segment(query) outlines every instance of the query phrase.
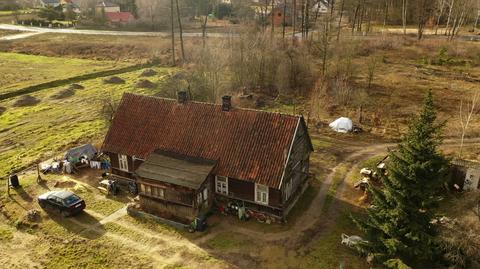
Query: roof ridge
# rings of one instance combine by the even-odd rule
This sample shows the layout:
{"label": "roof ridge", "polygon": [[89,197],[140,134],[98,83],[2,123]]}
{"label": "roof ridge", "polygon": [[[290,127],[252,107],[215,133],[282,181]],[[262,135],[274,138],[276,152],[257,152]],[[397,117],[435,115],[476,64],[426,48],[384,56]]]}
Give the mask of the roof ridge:
{"label": "roof ridge", "polygon": [[[269,114],[278,114],[283,116],[287,116],[296,118],[300,118],[304,116],[303,115],[297,114],[292,114],[281,112],[264,110],[251,108],[238,107],[234,107],[232,108],[247,111],[257,112]],[[141,97],[157,99],[169,101],[177,102],[177,99],[173,98],[164,97],[158,96],[153,96],[129,92],[125,92],[124,95],[127,94],[136,96]],[[221,106],[221,104],[193,100],[189,100],[188,102],[198,104],[217,106]]]}

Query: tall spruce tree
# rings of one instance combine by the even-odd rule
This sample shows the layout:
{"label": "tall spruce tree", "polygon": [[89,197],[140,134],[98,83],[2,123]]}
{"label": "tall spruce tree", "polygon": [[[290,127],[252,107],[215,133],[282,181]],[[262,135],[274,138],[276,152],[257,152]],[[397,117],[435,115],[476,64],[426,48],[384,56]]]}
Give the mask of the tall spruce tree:
{"label": "tall spruce tree", "polygon": [[369,188],[373,198],[373,206],[367,210],[368,216],[364,219],[354,219],[358,226],[366,234],[367,243],[359,245],[359,250],[366,254],[371,254],[375,263],[383,263],[390,260],[386,265],[392,264],[393,259],[398,259],[404,262],[417,261],[430,261],[436,254],[434,243],[435,229],[430,223],[434,215],[434,209],[438,200],[438,195],[445,181],[448,164],[448,160],[437,150],[441,142],[440,134],[443,125],[436,123],[437,116],[432,94],[430,90],[424,102],[423,111],[411,122],[408,132],[399,145],[397,150],[390,152],[387,167],[387,173],[381,175],[383,184],[381,188]]}

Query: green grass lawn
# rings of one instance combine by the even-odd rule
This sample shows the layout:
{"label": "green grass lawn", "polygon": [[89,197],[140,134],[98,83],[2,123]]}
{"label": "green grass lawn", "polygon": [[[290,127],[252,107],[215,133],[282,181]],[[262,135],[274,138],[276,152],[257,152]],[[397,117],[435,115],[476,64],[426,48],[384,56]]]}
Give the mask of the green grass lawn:
{"label": "green grass lawn", "polygon": [[14,91],[21,88],[54,80],[67,78],[90,73],[124,67],[132,64],[131,63],[108,61],[100,61],[81,59],[54,57],[39,56],[14,53],[0,53],[0,94]]}
{"label": "green grass lawn", "polygon": [[135,87],[135,83],[140,79],[141,70],[120,75],[126,82],[125,84],[105,84],[101,78],[86,81],[80,84],[86,89],[76,90],[74,95],[63,99],[52,99],[51,96],[67,87],[62,87],[43,90],[31,95],[41,101],[35,105],[23,107],[13,107],[14,103],[18,98],[0,102],[0,107],[4,107],[6,111],[0,115],[0,164],[0,177],[6,176],[14,169],[22,168],[42,159],[57,156],[58,152],[65,149],[73,144],[100,141],[106,133],[107,123],[101,112],[104,100],[112,98],[118,101],[124,92],[133,92],[145,94],[162,93],[162,83],[172,69],[168,68],[156,68],[158,75],[149,78],[150,81],[159,83],[156,89],[140,89]]}

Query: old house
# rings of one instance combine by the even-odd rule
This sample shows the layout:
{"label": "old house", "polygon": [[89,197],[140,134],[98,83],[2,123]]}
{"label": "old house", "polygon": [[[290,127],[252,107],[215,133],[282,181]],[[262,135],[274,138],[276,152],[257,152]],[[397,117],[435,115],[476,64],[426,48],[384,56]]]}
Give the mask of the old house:
{"label": "old house", "polygon": [[99,1],[95,7],[95,10],[96,14],[108,13],[113,12],[111,13],[117,12],[121,12],[120,7],[118,4],[107,1]]}
{"label": "old house", "polygon": [[61,1],[59,0],[40,0],[40,7],[46,8],[49,7],[54,7],[54,8],[59,6],[61,5]]}
{"label": "old house", "polygon": [[286,217],[298,198],[306,187],[309,168],[309,157],[313,149],[303,117],[248,109],[236,108],[232,106],[230,96],[225,96],[221,105],[189,101],[186,92],[180,92],[177,100],[145,96],[127,93],[123,96],[103,145],[103,151],[110,156],[112,167],[112,176],[123,183],[136,183],[140,191],[140,203],[145,211],[168,217],[183,222],[191,221],[197,213],[210,208],[213,199],[222,202],[235,201],[243,203],[251,210],[263,212],[282,220]]}
{"label": "old house", "polygon": [[109,24],[126,24],[134,21],[135,19],[131,12],[106,12],[105,15],[106,19]]}

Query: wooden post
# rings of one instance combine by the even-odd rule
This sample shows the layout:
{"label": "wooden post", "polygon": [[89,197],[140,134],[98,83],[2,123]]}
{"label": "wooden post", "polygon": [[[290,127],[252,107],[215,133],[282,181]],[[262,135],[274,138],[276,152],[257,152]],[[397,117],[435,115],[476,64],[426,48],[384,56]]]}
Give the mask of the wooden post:
{"label": "wooden post", "polygon": [[10,179],[11,178],[7,177],[7,185],[6,183],[7,187],[7,195],[10,196]]}
{"label": "wooden post", "polygon": [[37,163],[37,183],[41,183],[42,179],[40,175],[39,163]]}

